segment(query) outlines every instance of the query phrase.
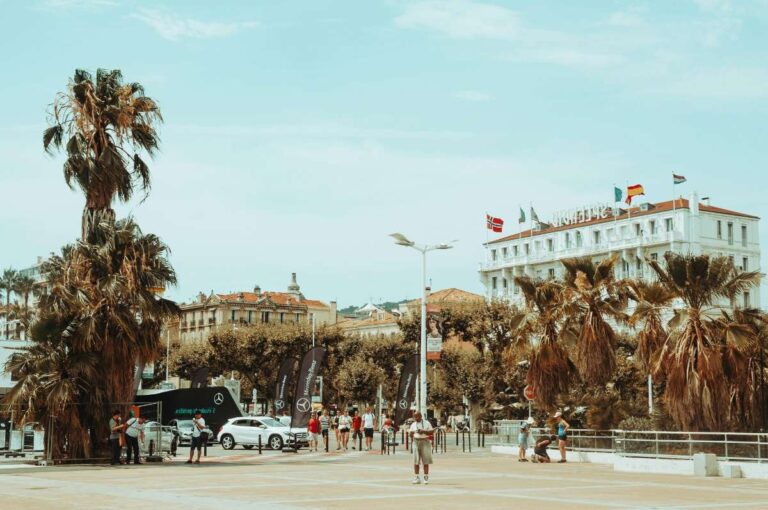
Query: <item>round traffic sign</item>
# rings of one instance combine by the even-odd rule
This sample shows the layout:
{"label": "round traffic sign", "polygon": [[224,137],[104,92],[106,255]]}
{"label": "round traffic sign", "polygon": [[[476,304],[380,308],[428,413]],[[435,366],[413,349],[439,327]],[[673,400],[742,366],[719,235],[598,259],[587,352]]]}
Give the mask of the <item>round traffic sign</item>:
{"label": "round traffic sign", "polygon": [[527,385],[524,389],[524,395],[527,400],[531,401],[535,400],[535,389],[533,385]]}

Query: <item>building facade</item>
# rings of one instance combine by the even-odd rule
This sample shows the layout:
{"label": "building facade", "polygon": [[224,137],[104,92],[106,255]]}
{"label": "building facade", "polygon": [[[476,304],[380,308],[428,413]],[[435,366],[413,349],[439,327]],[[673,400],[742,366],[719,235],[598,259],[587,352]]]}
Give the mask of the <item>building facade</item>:
{"label": "building facade", "polygon": [[[710,205],[708,199],[700,200],[695,193],[689,198],[652,204],[644,203],[626,210],[617,210],[607,205],[598,205],[557,214],[551,223],[542,223],[536,228],[491,241],[486,244],[486,259],[480,266],[480,278],[486,290],[486,299],[501,298],[519,305],[523,304],[523,297],[513,278],[525,275],[538,279],[560,278],[563,271],[561,259],[586,256],[598,260],[615,255],[619,258],[616,268],[616,278],[654,279],[655,275],[647,260],[660,260],[667,251],[685,254],[705,254],[730,257],[737,269],[745,271],[760,271],[759,217]],[[760,307],[760,287],[756,286],[742,294],[731,306]]]}
{"label": "building facade", "polygon": [[182,311],[179,322],[168,329],[172,339],[184,342],[205,340],[212,333],[222,328],[230,328],[260,323],[306,323],[311,324],[314,319],[316,326],[336,323],[336,301],[331,301],[328,305],[324,302],[305,298],[296,280],[296,273],[292,273],[291,281],[286,292],[262,291],[258,285],[250,292],[240,292],[225,294],[219,294],[212,292],[208,295],[201,292],[193,302],[179,304]]}

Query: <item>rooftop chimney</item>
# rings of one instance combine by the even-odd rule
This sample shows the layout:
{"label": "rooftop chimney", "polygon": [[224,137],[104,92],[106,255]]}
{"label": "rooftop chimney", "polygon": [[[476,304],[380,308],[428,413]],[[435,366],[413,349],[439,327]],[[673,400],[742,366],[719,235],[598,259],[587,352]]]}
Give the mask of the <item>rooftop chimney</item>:
{"label": "rooftop chimney", "polygon": [[261,290],[259,285],[258,284],[254,286],[253,292],[258,296],[262,295],[261,294]]}
{"label": "rooftop chimney", "polygon": [[702,197],[701,200],[702,203],[707,206],[710,206],[710,197],[708,196],[706,197]]}

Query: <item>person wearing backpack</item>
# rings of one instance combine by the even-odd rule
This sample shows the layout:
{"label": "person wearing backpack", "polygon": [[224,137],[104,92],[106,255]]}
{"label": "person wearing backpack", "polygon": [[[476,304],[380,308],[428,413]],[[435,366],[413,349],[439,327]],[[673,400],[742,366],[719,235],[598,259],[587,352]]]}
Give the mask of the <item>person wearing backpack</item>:
{"label": "person wearing backpack", "polygon": [[131,464],[132,453],[133,455],[135,464],[141,464],[140,458],[139,441],[143,444],[144,442],[144,434],[145,422],[144,418],[133,416],[127,420],[125,426],[125,431],[127,446],[126,464]]}
{"label": "person wearing backpack", "polygon": [[207,433],[202,432],[206,426],[200,410],[195,410],[194,414],[192,436],[191,440],[189,458],[186,463],[189,464],[193,463],[194,450],[197,449],[197,458],[194,463],[199,465],[204,441],[207,441]]}

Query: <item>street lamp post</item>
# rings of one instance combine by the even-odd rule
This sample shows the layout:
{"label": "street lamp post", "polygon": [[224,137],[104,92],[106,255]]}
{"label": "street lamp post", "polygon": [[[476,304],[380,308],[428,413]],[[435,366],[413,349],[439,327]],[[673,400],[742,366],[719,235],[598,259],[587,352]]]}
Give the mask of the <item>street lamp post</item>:
{"label": "street lamp post", "polygon": [[426,359],[427,350],[426,337],[426,329],[427,319],[426,315],[427,307],[427,292],[426,255],[429,251],[438,250],[444,250],[454,248],[451,244],[456,242],[456,239],[450,243],[445,243],[434,245],[417,245],[402,234],[398,233],[390,234],[395,240],[397,245],[409,247],[414,249],[420,252],[422,256],[422,288],[421,311],[420,355],[420,373],[419,410],[425,418],[427,415],[427,382]]}

